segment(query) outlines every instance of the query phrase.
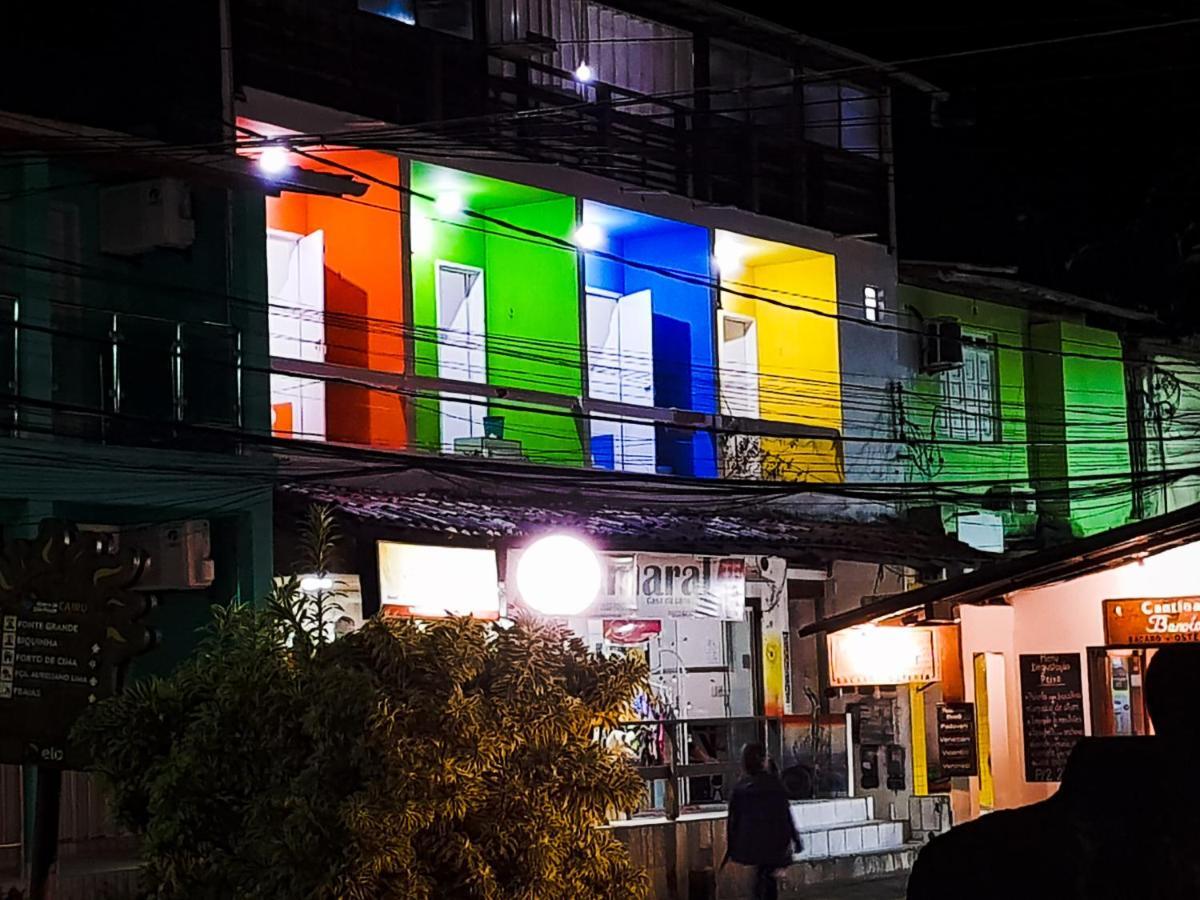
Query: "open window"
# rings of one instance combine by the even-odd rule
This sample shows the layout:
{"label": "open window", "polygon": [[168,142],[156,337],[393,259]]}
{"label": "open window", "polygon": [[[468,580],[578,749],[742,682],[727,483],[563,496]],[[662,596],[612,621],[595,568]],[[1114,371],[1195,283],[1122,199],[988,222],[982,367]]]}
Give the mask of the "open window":
{"label": "open window", "polygon": [[[436,264],[437,314],[440,337],[437,347],[439,377],[478,384],[487,383],[485,306],[483,270],[477,268],[438,260]],[[482,401],[463,394],[441,393],[440,421],[443,450],[454,453],[457,440],[483,436],[486,407]]]}
{"label": "open window", "polygon": [[[343,164],[375,178],[361,199],[285,190],[266,200],[270,346],[274,370],[271,377],[272,433],[279,437],[322,440],[397,448],[407,446],[406,414],[399,393],[361,387],[335,369],[340,366],[389,373],[404,372],[403,282],[399,196],[400,166],[398,158],[384,153],[317,146],[303,148],[305,154],[289,153],[283,163],[294,168],[344,176]],[[237,122],[247,136],[295,139],[288,129],[241,117]],[[320,374],[296,373],[311,364],[331,367]],[[259,142],[240,151],[252,157],[264,150]]]}
{"label": "open window", "polygon": [[[581,231],[586,237],[585,269],[589,396],[632,405],[711,413],[716,409],[713,315],[708,233],[702,228],[592,201],[583,202]],[[646,423],[606,421],[602,415],[591,417],[592,465],[623,470],[710,477],[716,474],[715,450],[711,433]]]}
{"label": "open window", "polygon": [[[509,398],[490,398],[483,392],[471,391],[471,385],[524,389],[576,398],[583,394],[581,322],[577,254],[569,242],[575,230],[575,200],[570,196],[416,161],[412,165],[411,258],[416,373],[450,382],[416,398],[416,445],[425,450],[512,457],[577,466],[583,464],[584,446],[577,420],[560,406],[541,407]],[[487,414],[490,432],[480,438]]]}
{"label": "open window", "polygon": [[[824,429],[831,437],[763,437],[754,443],[737,437],[723,441],[725,472],[739,476],[788,481],[840,481],[843,476],[836,434],[843,429],[835,256],[828,253],[719,230],[714,235],[714,254],[721,283],[721,397],[722,413]],[[746,462],[747,452],[757,456],[757,463]]]}

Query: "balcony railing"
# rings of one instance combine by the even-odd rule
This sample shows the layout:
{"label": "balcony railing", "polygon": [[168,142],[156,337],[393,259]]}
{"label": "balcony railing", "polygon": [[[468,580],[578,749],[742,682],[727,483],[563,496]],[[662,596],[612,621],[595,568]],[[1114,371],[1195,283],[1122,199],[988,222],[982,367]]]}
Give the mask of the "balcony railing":
{"label": "balcony railing", "polygon": [[[218,323],[186,322],[150,316],[82,308],[55,308],[47,323],[22,318],[17,301],[0,298],[0,372],[9,373],[5,417],[9,431],[32,430],[37,422],[57,435],[83,437],[117,443],[183,443],[180,426],[214,426],[235,429],[242,425],[240,333],[234,327]],[[196,435],[189,431],[188,444],[196,445]]]}
{"label": "balcony railing", "polygon": [[490,100],[496,108],[525,114],[493,119],[489,142],[540,161],[567,165],[654,190],[663,190],[804,223],[838,233],[889,237],[888,166],[883,160],[805,140],[802,116],[779,127],[756,122],[752,111],[718,112],[693,106],[685,97],[670,99],[648,96],[599,81],[580,83],[570,73],[531,59],[515,58],[494,51],[491,62]]}

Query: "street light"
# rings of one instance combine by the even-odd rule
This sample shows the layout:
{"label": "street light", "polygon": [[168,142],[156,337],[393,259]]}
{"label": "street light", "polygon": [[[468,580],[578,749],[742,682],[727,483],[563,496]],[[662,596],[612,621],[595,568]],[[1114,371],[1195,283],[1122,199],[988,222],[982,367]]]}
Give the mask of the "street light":
{"label": "street light", "polygon": [[288,151],[285,147],[277,145],[270,145],[263,149],[258,159],[258,165],[261,171],[268,175],[273,176],[280,175],[291,167]]}
{"label": "street light", "polygon": [[564,533],[554,533],[540,538],[524,549],[518,562],[516,575],[517,585],[522,601],[532,610],[547,616],[564,617],[580,614],[594,603],[601,589],[603,573],[600,559],[589,545],[577,537]]}

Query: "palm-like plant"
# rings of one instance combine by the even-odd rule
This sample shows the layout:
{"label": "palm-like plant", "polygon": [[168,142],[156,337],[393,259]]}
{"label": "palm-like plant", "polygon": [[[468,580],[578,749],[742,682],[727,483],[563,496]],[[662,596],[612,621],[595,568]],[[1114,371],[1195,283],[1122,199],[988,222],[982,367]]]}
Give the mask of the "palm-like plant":
{"label": "palm-like plant", "polygon": [[[643,663],[631,658],[598,658],[561,628],[522,620],[506,628],[465,619],[419,622],[408,619],[379,619],[334,642],[325,637],[324,621],[294,581],[279,586],[263,610],[236,607],[219,610],[198,654],[165,679],[147,681],[94,708],[76,732],[113,788],[117,810],[125,823],[143,836],[147,883],[163,898],[405,898],[409,900],[592,900],[643,897],[647,884],[621,844],[601,826],[614,811],[635,809],[642,792],[638,775],[594,736],[627,717],[630,700],[647,679]],[[304,562],[308,572],[331,571],[332,520],[313,512],[308,525],[318,555]]]}

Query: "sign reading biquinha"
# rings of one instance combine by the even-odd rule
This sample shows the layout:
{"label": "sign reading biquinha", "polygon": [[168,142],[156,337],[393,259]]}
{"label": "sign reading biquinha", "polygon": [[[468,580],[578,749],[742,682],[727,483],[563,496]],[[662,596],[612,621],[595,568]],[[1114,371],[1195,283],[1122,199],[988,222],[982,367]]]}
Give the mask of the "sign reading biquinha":
{"label": "sign reading biquinha", "polygon": [[77,718],[87,707],[119,692],[130,659],[154,645],[154,632],[138,622],[153,605],[153,598],[130,590],[143,571],[145,559],[130,549],[116,554],[105,553],[99,536],[84,537],[73,527],[58,520],[44,520],[35,539],[6,541],[0,551],[0,763],[24,763],[59,768],[81,768],[86,762],[70,745],[69,734]]}

